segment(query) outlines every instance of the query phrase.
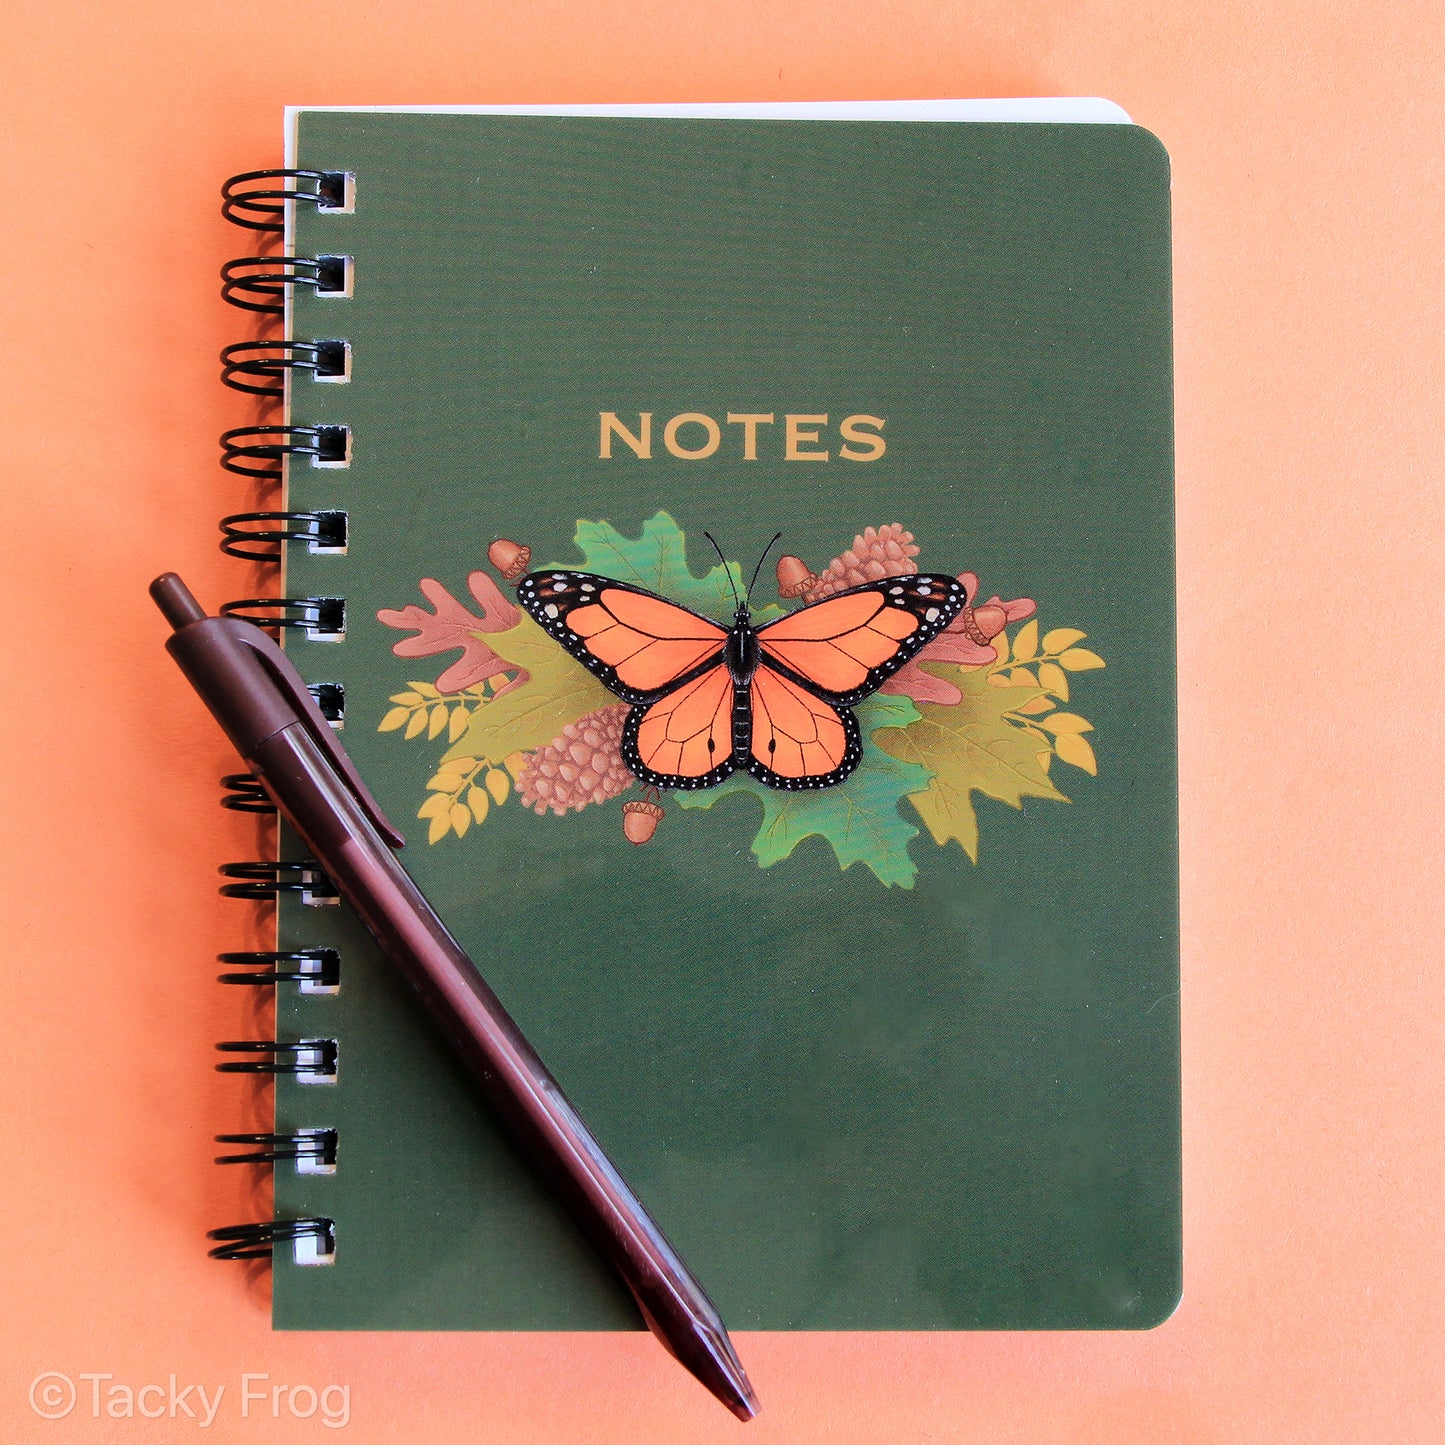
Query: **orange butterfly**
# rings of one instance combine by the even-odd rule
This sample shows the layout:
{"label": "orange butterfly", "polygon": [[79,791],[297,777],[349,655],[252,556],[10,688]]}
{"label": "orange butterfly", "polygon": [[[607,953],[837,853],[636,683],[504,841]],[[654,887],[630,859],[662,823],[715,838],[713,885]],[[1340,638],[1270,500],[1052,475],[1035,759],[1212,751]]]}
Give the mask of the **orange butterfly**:
{"label": "orange butterfly", "polygon": [[850,708],[874,692],[953,620],[967,603],[965,587],[951,576],[920,574],[886,578],[844,591],[757,628],[741,597],[730,629],[636,586],[582,571],[556,570],[528,573],[517,585],[517,598],[526,611],[609,689],[632,706],[624,722],[621,750],[628,767],[644,783],[664,790],[713,787],[740,768],[771,787],[793,790],[824,788],[841,782],[855,770],[862,756],[861,728]]}

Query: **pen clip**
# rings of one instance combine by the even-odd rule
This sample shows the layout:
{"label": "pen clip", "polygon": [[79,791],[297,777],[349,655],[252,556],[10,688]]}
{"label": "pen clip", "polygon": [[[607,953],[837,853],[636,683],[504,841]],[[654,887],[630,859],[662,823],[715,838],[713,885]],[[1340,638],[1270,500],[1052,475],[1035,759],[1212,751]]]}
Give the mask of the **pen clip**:
{"label": "pen clip", "polygon": [[333,731],[296,669],[276,642],[253,625],[236,619],[219,619],[235,639],[249,648],[279,692],[295,710],[297,718],[369,820],[392,848],[404,847],[404,839],[389,822],[356,770],[352,762],[336,741]]}

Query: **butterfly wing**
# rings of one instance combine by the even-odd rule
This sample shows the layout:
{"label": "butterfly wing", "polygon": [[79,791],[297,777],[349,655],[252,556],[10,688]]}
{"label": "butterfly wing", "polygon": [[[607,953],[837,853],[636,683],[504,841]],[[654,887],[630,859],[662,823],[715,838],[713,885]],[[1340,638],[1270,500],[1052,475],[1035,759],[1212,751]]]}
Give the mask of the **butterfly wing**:
{"label": "butterfly wing", "polygon": [[524,609],[612,692],[633,705],[654,703],[720,661],[728,630],[713,622],[641,588],[586,572],[558,570],[529,573],[518,582],[517,599]]}
{"label": "butterfly wing", "polygon": [[735,771],[733,726],[734,684],[726,667],[719,662],[681,684],[665,696],[649,705],[633,706],[624,720],[621,744],[623,760],[640,781],[658,788],[692,790],[713,786]]}
{"label": "butterfly wing", "polygon": [[844,780],[854,771],[862,757],[861,731],[856,716],[807,690],[780,671],[760,665],[751,682],[752,727],[747,771],[769,786],[792,791],[828,787]]}
{"label": "butterfly wing", "polygon": [[936,574],[918,574],[881,579],[837,594],[765,625],[758,632],[761,663],[825,702],[848,708],[870,695],[949,625],[967,603],[966,587],[952,577]]}

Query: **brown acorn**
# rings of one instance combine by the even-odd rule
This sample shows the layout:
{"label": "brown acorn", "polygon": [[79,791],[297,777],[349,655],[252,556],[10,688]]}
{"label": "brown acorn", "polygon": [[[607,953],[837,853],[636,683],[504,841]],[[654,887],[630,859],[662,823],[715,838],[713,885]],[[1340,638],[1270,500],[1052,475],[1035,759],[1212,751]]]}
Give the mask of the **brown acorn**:
{"label": "brown acorn", "polygon": [[532,555],[530,547],[505,539],[497,539],[488,548],[488,559],[505,580],[514,581],[528,570]]}
{"label": "brown acorn", "polygon": [[659,822],[665,814],[663,808],[655,802],[634,799],[623,805],[623,828],[626,838],[635,845],[645,844],[652,838]]}
{"label": "brown acorn", "polygon": [[784,555],[779,560],[776,568],[779,594],[782,598],[790,600],[801,596],[817,584],[817,577],[802,559],[792,555]]}
{"label": "brown acorn", "polygon": [[1008,619],[1006,610],[994,599],[978,607],[966,608],[964,614],[964,630],[974,636],[974,640],[986,645],[1004,629]]}

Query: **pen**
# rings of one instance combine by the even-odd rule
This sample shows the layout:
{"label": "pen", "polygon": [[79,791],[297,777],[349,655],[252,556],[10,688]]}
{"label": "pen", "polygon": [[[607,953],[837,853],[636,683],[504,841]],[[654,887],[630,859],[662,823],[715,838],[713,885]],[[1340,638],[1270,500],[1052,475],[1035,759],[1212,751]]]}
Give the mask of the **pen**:
{"label": "pen", "polygon": [[286,655],[263,631],[235,618],[208,616],[179,577],[169,572],[151,583],[150,594],[174,630],[165,645],[264,788],[420,999],[490,1102],[631,1294],[649,1328],[669,1351],[743,1421],[754,1417],[759,1404],[716,1309],[622,1178],[479,972],[392,853],[403,841],[386,820]]}

